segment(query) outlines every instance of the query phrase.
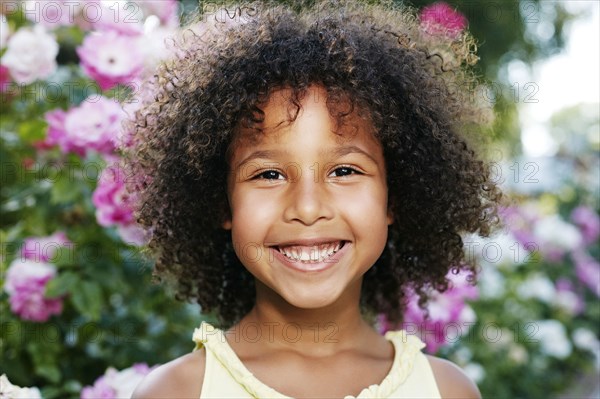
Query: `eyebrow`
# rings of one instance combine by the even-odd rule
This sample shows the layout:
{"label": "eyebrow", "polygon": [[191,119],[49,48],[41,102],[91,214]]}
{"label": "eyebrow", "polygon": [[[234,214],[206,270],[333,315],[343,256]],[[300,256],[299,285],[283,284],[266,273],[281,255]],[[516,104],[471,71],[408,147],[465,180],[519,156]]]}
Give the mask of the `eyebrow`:
{"label": "eyebrow", "polygon": [[264,159],[275,158],[283,156],[288,156],[290,152],[279,150],[259,150],[253,152],[237,164],[236,169],[243,165],[255,159]]}
{"label": "eyebrow", "polygon": [[[258,150],[253,152],[236,165],[237,168],[255,159],[265,159],[289,156],[289,151],[281,150]],[[371,155],[362,149],[353,145],[348,146],[343,146],[328,150],[321,150],[321,152],[333,157],[341,157],[349,154],[356,153],[361,154],[367,157],[377,164],[377,160]]]}
{"label": "eyebrow", "polygon": [[353,153],[358,153],[363,155],[369,158],[377,165],[377,160],[370,154],[362,149],[353,145],[349,146],[345,146],[337,147],[334,149],[328,151],[324,151],[330,155],[335,157],[339,157]]}

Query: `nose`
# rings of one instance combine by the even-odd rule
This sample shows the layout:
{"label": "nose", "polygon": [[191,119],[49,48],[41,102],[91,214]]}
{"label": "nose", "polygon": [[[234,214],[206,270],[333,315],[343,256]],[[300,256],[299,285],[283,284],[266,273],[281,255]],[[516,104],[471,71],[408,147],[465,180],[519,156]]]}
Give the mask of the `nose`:
{"label": "nose", "polygon": [[332,218],[334,214],[332,202],[325,186],[325,182],[316,181],[309,176],[300,178],[296,181],[292,183],[288,193],[286,193],[286,205],[283,216],[286,222],[299,222],[307,226],[312,225],[321,220],[328,220]]}

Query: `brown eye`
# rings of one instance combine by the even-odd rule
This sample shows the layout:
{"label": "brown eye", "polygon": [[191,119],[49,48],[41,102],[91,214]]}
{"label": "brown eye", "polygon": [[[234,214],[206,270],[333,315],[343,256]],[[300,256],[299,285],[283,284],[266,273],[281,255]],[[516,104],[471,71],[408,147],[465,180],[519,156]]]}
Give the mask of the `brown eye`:
{"label": "brown eye", "polygon": [[258,174],[253,178],[255,179],[276,180],[282,179],[284,177],[279,172],[272,170],[268,170]]}
{"label": "brown eye", "polygon": [[361,173],[356,170],[356,169],[349,167],[340,167],[335,169],[332,173],[335,177],[339,177],[346,176],[354,174],[358,174]]}

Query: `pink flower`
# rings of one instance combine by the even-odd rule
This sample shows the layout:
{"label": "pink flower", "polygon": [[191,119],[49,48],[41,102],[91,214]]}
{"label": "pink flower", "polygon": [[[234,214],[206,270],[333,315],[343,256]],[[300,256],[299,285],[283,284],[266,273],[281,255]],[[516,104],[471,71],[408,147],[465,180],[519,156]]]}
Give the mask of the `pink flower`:
{"label": "pink flower", "polygon": [[116,390],[109,385],[108,385],[106,376],[100,376],[95,382],[93,386],[87,386],[82,389],[80,396],[81,399],[116,399]]}
{"label": "pink flower", "polygon": [[132,206],[135,197],[126,191],[124,172],[115,163],[105,168],[99,179],[97,187],[92,196],[92,200],[96,208],[96,218],[99,224],[106,227],[111,226],[116,226],[119,234],[124,242],[134,245],[142,245],[147,241],[148,235],[146,231],[134,221]]}
{"label": "pink flower", "polygon": [[148,242],[148,232],[136,223],[131,223],[126,225],[120,225],[116,228],[119,235],[124,242],[128,244],[137,246],[141,246]]}
{"label": "pink flower", "polygon": [[99,224],[103,226],[123,225],[127,225],[134,222],[131,204],[131,198],[126,191],[125,186],[125,180],[124,172],[115,163],[104,169],[100,176],[97,187],[92,196],[92,200],[96,208],[96,217]]}
{"label": "pink flower", "polygon": [[55,277],[56,273],[55,267],[49,263],[37,262],[31,260],[21,259],[15,259],[8,268],[5,281],[4,290],[8,293],[11,311],[23,319],[38,322],[46,322],[52,314],[57,315],[62,312],[63,302],[62,298],[45,298],[45,292],[46,284]]}
{"label": "pink flower", "polygon": [[578,279],[592,291],[596,296],[600,297],[600,263],[584,251],[578,251],[573,253],[573,258],[575,262],[575,269]]}
{"label": "pink flower", "polygon": [[553,301],[562,308],[566,310],[571,314],[576,315],[582,313],[585,309],[585,303],[580,294],[575,291],[575,288],[571,280],[564,278],[560,278],[555,282],[556,290],[556,296]]}
{"label": "pink flower", "polygon": [[106,370],[105,374],[97,379],[93,386],[87,386],[82,389],[80,399],[105,399],[130,398],[133,392],[137,386],[148,373],[153,369],[142,363],[138,363],[129,368],[119,371],[111,367]]}
{"label": "pink flower", "polygon": [[64,232],[60,231],[46,237],[30,237],[25,239],[21,251],[22,258],[39,262],[55,262],[56,251],[60,247],[66,247],[72,244],[68,239]]}
{"label": "pink flower", "polygon": [[597,241],[597,240],[600,235],[600,216],[591,208],[584,205],[580,205],[571,212],[571,220],[579,227],[582,234],[583,240],[586,245],[589,245]]}
{"label": "pink flower", "polygon": [[[450,281],[450,288],[443,294],[436,291],[430,293],[430,300],[427,306],[428,318],[418,304],[418,296],[411,294],[404,317],[402,328],[406,330],[408,334],[417,334],[426,343],[428,352],[435,353],[441,346],[457,340],[468,331],[475,319],[475,315],[471,307],[467,305],[465,301],[479,298],[478,288],[468,281],[466,273],[462,272],[458,274],[449,273],[447,277]],[[383,320],[384,332],[393,328]]]}
{"label": "pink flower", "polygon": [[467,25],[467,20],[465,16],[451,7],[451,6],[444,2],[436,2],[422,9],[419,16],[422,29],[429,34],[434,35],[445,35],[451,38],[457,38]]}
{"label": "pink flower", "polygon": [[77,52],[81,60],[81,65],[85,73],[97,82],[102,90],[107,90],[119,84],[128,85],[137,80],[143,69],[144,63],[143,55],[139,48],[138,39],[134,36],[129,36],[121,35],[115,31],[110,30],[102,32],[95,32],[87,36],[84,40],[82,46],[77,48]]}
{"label": "pink flower", "polygon": [[58,145],[64,153],[73,152],[83,156],[91,150],[103,153],[111,153],[115,148],[115,142],[121,128],[121,124],[126,115],[118,103],[103,97],[99,97],[93,101],[89,98],[78,107],[73,108],[67,112],[60,110],[49,111],[45,116],[49,126],[46,142],[52,145]]}
{"label": "pink flower", "polygon": [[537,208],[534,209],[530,206],[516,207],[518,206],[510,206],[500,210],[500,215],[510,232],[519,242],[525,248],[532,244],[536,244],[536,239],[531,230],[531,226],[535,224],[540,218],[539,212]]}
{"label": "pink flower", "polygon": [[517,207],[511,207],[503,209],[501,213],[504,221],[514,236],[520,243],[524,249],[538,251],[543,256],[545,260],[553,263],[560,262],[566,254],[579,248],[583,241],[581,232],[573,225],[563,220],[561,216],[557,214],[552,214],[544,215],[537,204],[527,204]]}
{"label": "pink flower", "polygon": [[9,69],[11,75],[15,81],[21,84],[29,84],[38,79],[44,79],[51,75],[57,68],[56,57],[59,50],[59,46],[54,37],[47,33],[41,25],[37,25],[32,28],[21,28],[10,37],[7,44],[7,49],[0,62]]}

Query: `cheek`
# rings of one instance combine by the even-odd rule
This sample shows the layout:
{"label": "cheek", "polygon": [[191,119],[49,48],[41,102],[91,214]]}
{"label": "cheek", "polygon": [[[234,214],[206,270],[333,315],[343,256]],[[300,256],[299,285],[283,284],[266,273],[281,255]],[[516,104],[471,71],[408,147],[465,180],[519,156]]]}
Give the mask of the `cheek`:
{"label": "cheek", "polygon": [[239,242],[246,242],[250,241],[252,236],[256,240],[261,238],[262,228],[273,216],[273,204],[261,195],[257,195],[239,190],[234,190],[231,197],[232,227],[232,238]]}
{"label": "cheek", "polygon": [[362,218],[366,224],[376,224],[380,222],[383,217],[384,221],[387,217],[387,189],[378,185],[374,185],[366,187],[351,190],[345,194],[345,198],[340,199],[340,201],[348,211],[353,213],[358,218]]}
{"label": "cheek", "polygon": [[387,189],[379,187],[371,187],[371,189],[367,189],[355,191],[351,197],[346,197],[344,203],[345,212],[354,225],[355,234],[363,236],[363,240],[367,241],[376,248],[384,248],[387,237],[389,222],[387,203]]}

